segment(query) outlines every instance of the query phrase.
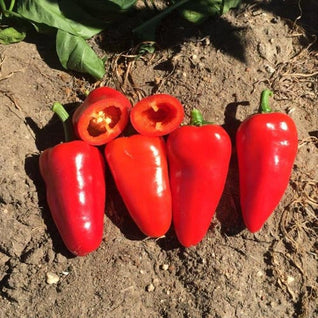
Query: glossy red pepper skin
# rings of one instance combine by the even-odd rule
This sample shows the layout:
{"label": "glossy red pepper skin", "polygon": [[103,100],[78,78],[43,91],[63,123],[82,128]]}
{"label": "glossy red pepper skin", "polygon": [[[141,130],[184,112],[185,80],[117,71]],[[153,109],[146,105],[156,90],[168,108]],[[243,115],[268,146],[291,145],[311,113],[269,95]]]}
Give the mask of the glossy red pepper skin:
{"label": "glossy red pepper skin", "polygon": [[129,137],[121,137],[114,140],[107,144],[105,148],[105,155],[116,185],[119,192],[132,218],[141,231],[146,235],[152,237],[161,237],[167,232],[171,224],[171,196],[166,155],[166,147],[163,139],[159,137],[150,137],[137,134]]}
{"label": "glossy red pepper skin", "polygon": [[259,231],[275,209],[279,203],[288,185],[297,150],[298,144],[297,130],[294,122],[288,115],[281,113],[265,113],[253,115],[242,122],[237,132],[236,139],[236,143],[239,169],[240,191],[240,200],[243,219],[248,230],[253,233]]}
{"label": "glossy red pepper skin", "polygon": [[91,92],[84,101],[75,111],[72,117],[72,120],[75,132],[78,138],[92,145],[103,145],[118,136],[125,128],[129,120],[129,112],[131,107],[131,103],[123,94],[116,90],[109,87],[99,87]]}
{"label": "glossy red pepper skin", "polygon": [[53,219],[64,242],[69,251],[75,255],[79,256],[83,256],[98,248],[102,240],[103,234],[103,222],[105,206],[106,189],[105,180],[105,164],[103,156],[98,149],[82,141],[73,141],[60,144],[46,150],[41,154],[39,159],[40,171],[46,185],[46,192],[47,200]]}
{"label": "glossy red pepper skin", "polygon": [[170,176],[170,181],[172,196],[172,204],[173,222],[177,238],[184,247],[189,247],[197,244],[203,239],[207,232],[223,191],[227,175],[231,153],[231,143],[230,138],[226,132],[222,127],[217,125],[208,124],[201,126],[182,126],[169,135],[167,141],[167,148]]}
{"label": "glossy red pepper skin", "polygon": [[179,126],[184,117],[184,110],[182,105],[178,99],[173,96],[166,94],[155,94],[142,99],[132,109],[130,113],[130,121],[137,132],[143,135],[150,136],[160,136],[167,135]]}

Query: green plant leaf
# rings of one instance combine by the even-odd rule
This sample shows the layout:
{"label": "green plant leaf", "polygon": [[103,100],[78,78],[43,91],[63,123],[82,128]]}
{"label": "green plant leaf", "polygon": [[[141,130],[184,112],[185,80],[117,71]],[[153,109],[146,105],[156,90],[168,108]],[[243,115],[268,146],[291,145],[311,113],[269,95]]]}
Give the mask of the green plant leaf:
{"label": "green plant leaf", "polygon": [[0,44],[4,44],[5,45],[19,42],[23,40],[25,38],[26,34],[25,32],[21,32],[16,29],[13,27],[7,27],[9,28],[1,29],[0,30]]}
{"label": "green plant leaf", "polygon": [[[110,0],[107,2],[111,2],[119,6],[122,10],[126,10],[130,8],[130,7],[136,3],[136,0]],[[105,0],[101,0],[99,1],[103,1]]]}
{"label": "green plant leaf", "polygon": [[207,18],[215,16],[219,16],[226,13],[231,9],[237,7],[242,0],[192,0],[185,5],[181,9],[181,14],[184,18],[190,22],[195,23],[201,23],[207,19]]}
{"label": "green plant leaf", "polygon": [[241,2],[241,0],[224,0],[223,6],[221,14],[225,14],[226,13],[231,9],[238,7]]}
{"label": "green plant leaf", "polygon": [[123,13],[128,10],[131,9],[136,2],[136,0],[124,0],[120,1],[116,0],[74,0],[77,4],[83,8],[93,16],[103,20],[104,21],[110,23],[119,19],[119,18],[123,18]]}
{"label": "green plant leaf", "polygon": [[107,11],[116,12],[125,11],[131,8],[136,2],[136,0],[76,0],[77,3],[81,6],[87,7],[93,9],[97,13],[101,10],[105,12]]}
{"label": "green plant leaf", "polygon": [[40,24],[45,24],[51,27],[63,30],[69,33],[88,39],[100,32],[103,28],[97,20],[87,13],[84,9],[77,5],[74,1],[68,0],[53,1],[47,0],[19,0],[17,3],[17,12],[24,18],[30,21]]}
{"label": "green plant leaf", "polygon": [[101,79],[105,75],[105,71],[104,62],[96,54],[93,50],[86,42],[83,38],[74,35],[69,33],[62,30],[58,30],[56,38],[56,48],[57,54],[62,65],[66,69],[72,70],[83,73],[88,73],[96,79]]}

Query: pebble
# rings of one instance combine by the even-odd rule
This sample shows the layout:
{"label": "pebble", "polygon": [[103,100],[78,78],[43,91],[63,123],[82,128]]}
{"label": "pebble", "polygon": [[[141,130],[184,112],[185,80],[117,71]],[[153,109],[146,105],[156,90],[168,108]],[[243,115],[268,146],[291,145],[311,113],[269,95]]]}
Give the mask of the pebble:
{"label": "pebble", "polygon": [[290,284],[294,282],[295,280],[295,278],[291,276],[288,276],[287,279],[287,284]]}
{"label": "pebble", "polygon": [[155,290],[155,286],[151,283],[149,285],[148,284],[146,288],[147,292],[153,292]]}
{"label": "pebble", "polygon": [[258,271],[256,275],[259,277],[263,277],[264,276],[264,272],[260,270],[261,271]]}
{"label": "pebble", "polygon": [[207,38],[204,39],[204,44],[207,46],[209,46],[211,42],[210,40],[211,39],[207,37]]}
{"label": "pebble", "polygon": [[47,253],[46,258],[47,262],[50,263],[54,261],[55,257],[55,252],[54,254],[53,250],[49,249]]}
{"label": "pebble", "polygon": [[169,265],[167,264],[163,264],[161,267],[161,269],[165,271],[169,269]]}
{"label": "pebble", "polygon": [[50,272],[49,271],[46,275],[47,277],[46,281],[49,285],[56,284],[59,280],[59,276],[57,274]]}
{"label": "pebble", "polygon": [[56,256],[56,262],[59,263],[63,263],[67,262],[67,258],[61,254],[59,252]]}
{"label": "pebble", "polygon": [[273,74],[275,71],[275,70],[272,66],[268,65],[267,66],[266,64],[265,69],[269,74]]}
{"label": "pebble", "polygon": [[11,258],[5,254],[4,254],[0,252],[0,265],[4,264]]}

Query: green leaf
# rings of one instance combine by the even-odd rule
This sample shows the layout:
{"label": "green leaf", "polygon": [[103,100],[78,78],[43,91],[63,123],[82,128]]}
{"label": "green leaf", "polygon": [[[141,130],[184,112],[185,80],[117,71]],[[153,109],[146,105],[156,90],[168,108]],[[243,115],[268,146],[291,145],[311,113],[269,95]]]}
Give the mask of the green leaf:
{"label": "green leaf", "polygon": [[115,12],[125,11],[131,8],[136,2],[136,0],[75,0],[79,5],[84,7],[88,7],[95,10],[96,13],[101,10],[104,12],[110,11]]}
{"label": "green leaf", "polygon": [[40,24],[45,24],[51,27],[63,30],[69,33],[88,39],[100,32],[103,28],[95,18],[90,15],[73,1],[67,0],[54,1],[50,0],[19,0],[17,3],[17,13],[28,20]]}
{"label": "green leaf", "polygon": [[88,73],[96,79],[101,79],[105,74],[105,70],[104,63],[96,54],[93,50],[86,42],[83,38],[74,35],[69,33],[62,30],[58,30],[56,40],[56,48],[57,54],[62,65],[66,69],[72,70],[83,73]]}
{"label": "green leaf", "polygon": [[114,0],[74,0],[77,4],[83,8],[93,16],[101,19],[104,21],[109,23],[119,19],[121,17],[123,17],[123,13],[133,7],[136,1],[137,0],[128,0],[124,1]]}
{"label": "green leaf", "polygon": [[226,13],[231,9],[238,7],[241,2],[241,0],[224,0],[223,6],[221,14],[225,14]]}
{"label": "green leaf", "polygon": [[[136,0],[109,0],[108,2],[114,3],[115,4],[119,6],[122,10],[126,10],[130,8],[131,6],[135,4]],[[104,0],[100,0],[100,1],[104,1],[105,2]]]}
{"label": "green leaf", "polygon": [[237,7],[242,0],[192,0],[181,8],[181,13],[184,18],[190,22],[195,23],[201,23],[210,17],[219,16],[226,13],[231,9]]}
{"label": "green leaf", "polygon": [[0,30],[0,44],[5,44],[5,45],[13,43],[16,43],[21,41],[25,38],[26,34],[25,32],[21,32],[16,29],[13,27],[8,27],[8,28]]}

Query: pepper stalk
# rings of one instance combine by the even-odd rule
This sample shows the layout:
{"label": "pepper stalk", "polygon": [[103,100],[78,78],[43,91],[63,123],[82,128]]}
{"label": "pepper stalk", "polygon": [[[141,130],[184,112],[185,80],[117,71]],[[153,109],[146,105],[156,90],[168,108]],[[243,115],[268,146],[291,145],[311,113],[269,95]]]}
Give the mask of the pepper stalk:
{"label": "pepper stalk", "polygon": [[272,110],[269,105],[269,97],[273,96],[273,92],[271,90],[267,89],[264,89],[261,94],[261,98],[259,112],[263,114],[267,113],[271,113],[272,111]]}
{"label": "pepper stalk", "polygon": [[52,109],[52,110],[59,118],[62,122],[64,131],[65,138],[65,142],[67,142],[71,141],[75,139],[74,134],[73,127],[72,123],[71,118],[66,110],[61,103],[57,102],[54,102]]}
{"label": "pepper stalk", "polygon": [[199,126],[197,127],[209,124],[214,124],[211,122],[205,121],[203,118],[202,114],[198,109],[194,108],[191,112],[191,116],[190,125]]}

